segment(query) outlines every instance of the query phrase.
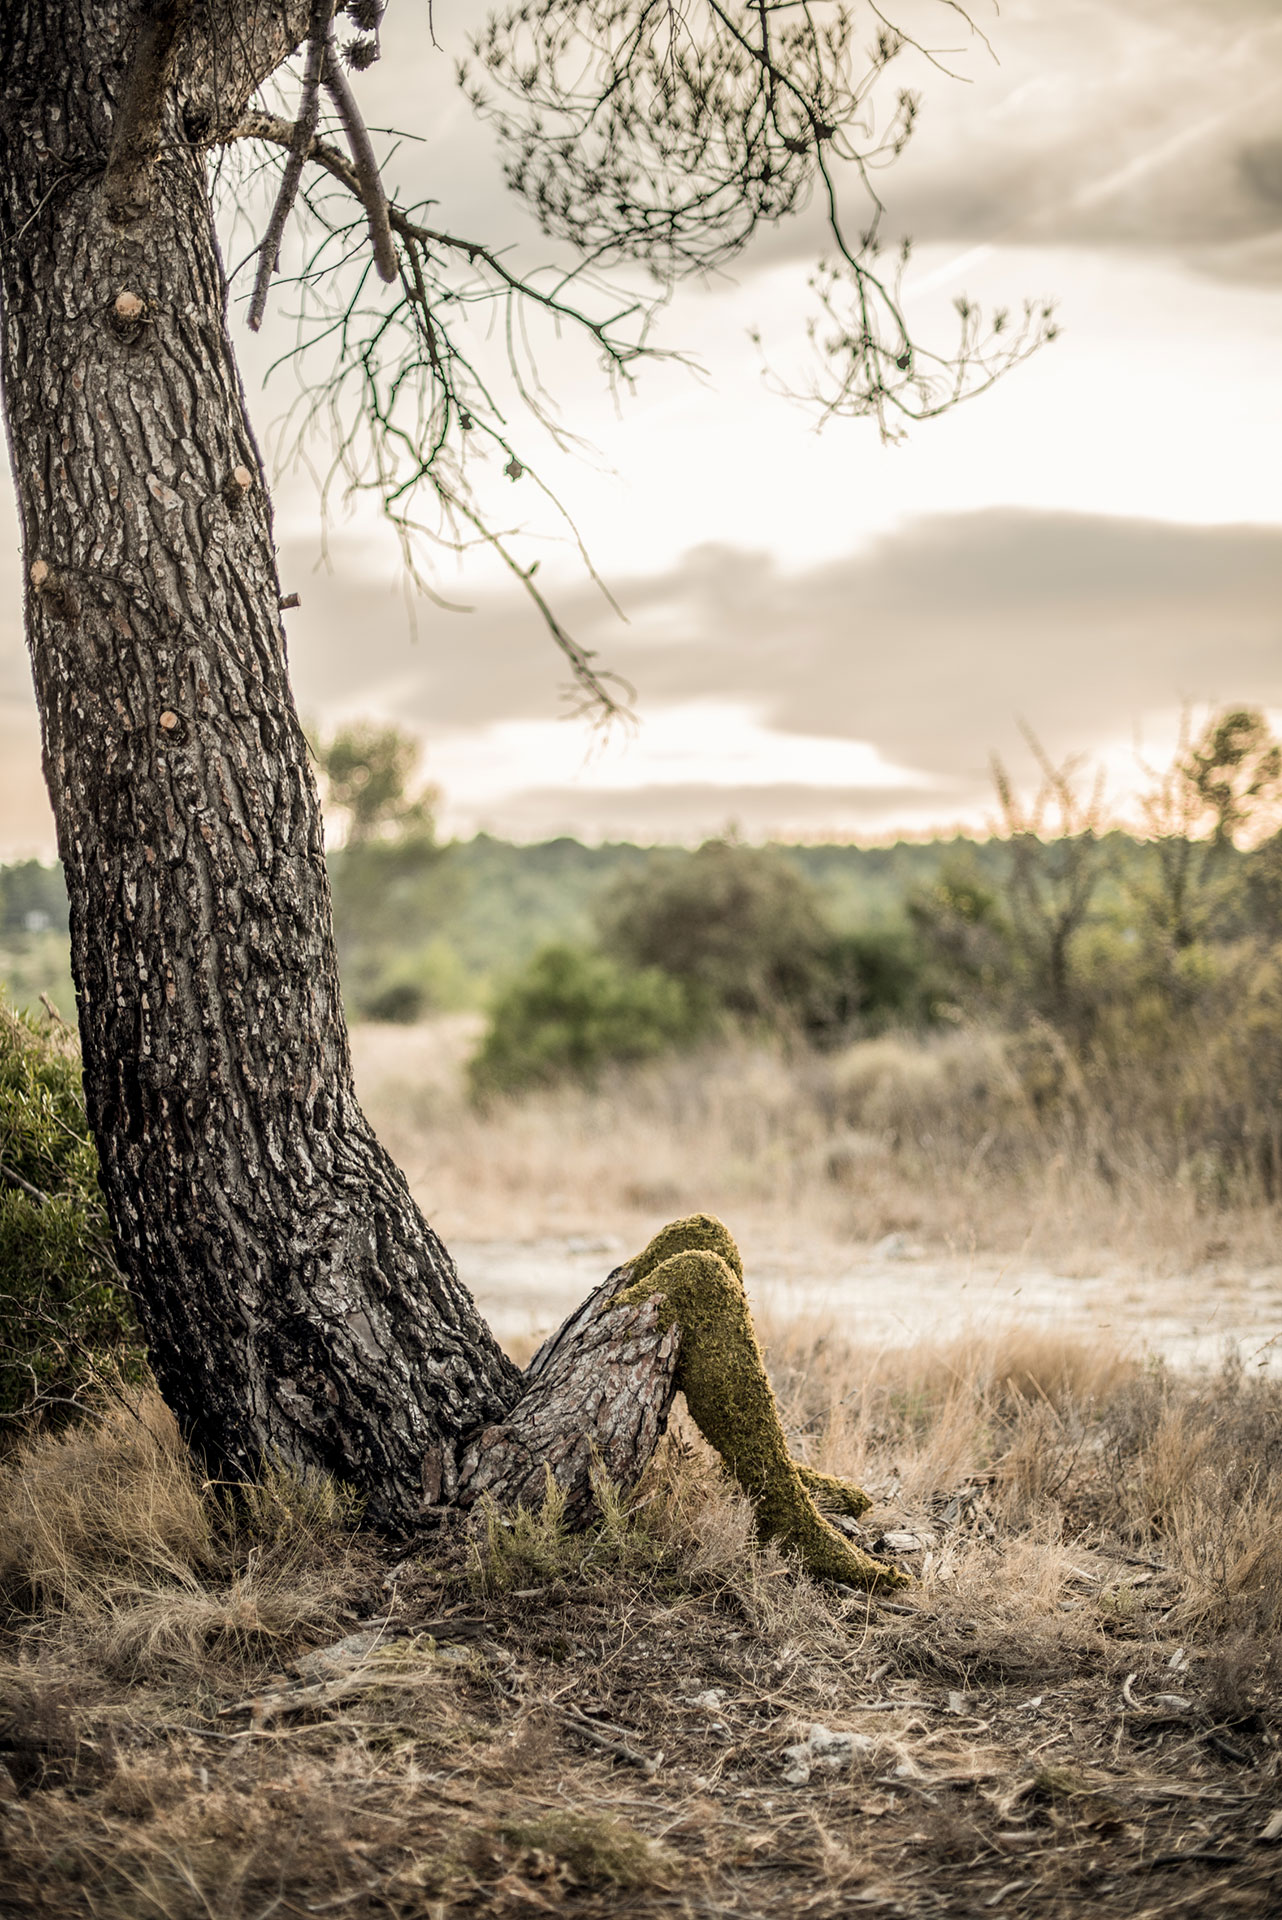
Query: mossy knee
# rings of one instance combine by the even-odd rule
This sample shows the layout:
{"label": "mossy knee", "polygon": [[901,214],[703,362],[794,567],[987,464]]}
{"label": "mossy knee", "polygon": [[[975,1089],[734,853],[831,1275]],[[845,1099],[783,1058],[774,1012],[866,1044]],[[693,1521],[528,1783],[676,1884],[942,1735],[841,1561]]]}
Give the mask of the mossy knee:
{"label": "mossy knee", "polygon": [[757,1346],[741,1278],[718,1252],[698,1247],[672,1253],[634,1278],[615,1298],[618,1305],[638,1304],[658,1294],[664,1302],[665,1319],[680,1326],[687,1347],[716,1333],[736,1347],[742,1346],[744,1332],[754,1351]]}
{"label": "mossy knee", "polygon": [[634,1284],[650,1275],[656,1268],[675,1256],[690,1252],[705,1252],[717,1255],[743,1285],[742,1257],[732,1236],[722,1222],[714,1216],[700,1213],[672,1222],[659,1231],[641,1253],[628,1263]]}

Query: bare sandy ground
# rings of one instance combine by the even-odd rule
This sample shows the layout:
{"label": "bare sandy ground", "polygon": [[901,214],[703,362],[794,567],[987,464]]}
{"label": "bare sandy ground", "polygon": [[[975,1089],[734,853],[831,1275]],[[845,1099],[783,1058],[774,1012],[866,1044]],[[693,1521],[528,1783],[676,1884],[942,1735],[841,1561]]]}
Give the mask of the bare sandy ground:
{"label": "bare sandy ground", "polygon": [[[766,1329],[802,1318],[866,1348],[898,1347],[967,1333],[993,1337],[1016,1325],[1061,1333],[1067,1339],[1102,1339],[1134,1353],[1153,1352],[1180,1366],[1213,1367],[1236,1345],[1248,1370],[1282,1370],[1282,1264],[1252,1265],[1229,1253],[1181,1268],[1168,1247],[1147,1269],[1134,1260],[1100,1258],[1084,1267],[1080,1247],[1064,1246],[1061,1270],[1043,1240],[1034,1255],[948,1252],[893,1233],[872,1245],[846,1242],[772,1218],[769,1208],[751,1207],[728,1221],[741,1241],[753,1307]],[[616,1223],[585,1169],[558,1163],[555,1193],[531,1191],[529,1169],[504,1192],[500,1163],[514,1142],[498,1131],[476,1160],[474,1188],[455,1174],[442,1185],[431,1163],[441,1143],[440,1117],[422,1131],[411,1116],[414,1100],[440,1101],[446,1116],[460,1096],[462,1067],[482,1024],[474,1014],[444,1017],[420,1028],[360,1026],[352,1032],[358,1084],[374,1121],[400,1159],[417,1199],[445,1235],[459,1271],[500,1338],[523,1350],[561,1321],[611,1268],[637,1249],[661,1218],[644,1228],[637,1213],[621,1212]],[[493,1237],[493,1226],[506,1218],[522,1222],[512,1237]]]}
{"label": "bare sandy ground", "polygon": [[[874,1248],[839,1248],[823,1242],[784,1247],[745,1238],[745,1265],[753,1308],[766,1326],[800,1318],[829,1326],[834,1336],[868,1347],[899,1347],[965,1333],[995,1335],[1016,1324],[1056,1331],[1073,1340],[1105,1337],[1128,1352],[1153,1352],[1183,1366],[1215,1366],[1233,1344],[1250,1370],[1282,1370],[1282,1269],[1209,1271],[1159,1279],[1118,1269],[1087,1276],[1057,1274],[1045,1265],[977,1257],[964,1260],[929,1253],[895,1238]],[[455,1241],[451,1247],[461,1275],[501,1339],[525,1342],[559,1324],[603,1275],[634,1249],[618,1238],[570,1235],[526,1241]]]}

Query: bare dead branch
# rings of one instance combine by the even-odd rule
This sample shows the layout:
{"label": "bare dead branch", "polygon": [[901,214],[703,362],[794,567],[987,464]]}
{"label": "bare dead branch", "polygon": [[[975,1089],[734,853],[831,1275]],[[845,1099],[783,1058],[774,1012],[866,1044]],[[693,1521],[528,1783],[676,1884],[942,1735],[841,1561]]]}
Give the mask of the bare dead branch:
{"label": "bare dead branch", "polygon": [[327,43],[323,71],[323,83],[336,109],[346,137],[361,199],[365,207],[375,266],[382,280],[390,285],[398,277],[398,264],[389,221],[389,208],[370,137],[354,95],[341,66],[331,31]]}
{"label": "bare dead branch", "polygon": [[325,59],[335,0],[314,0],[298,116],[290,131],[289,154],[259,254],[259,263],[247,321],[252,331],[260,329],[284,233],[297,196],[306,160],[314,141],[319,111],[319,92]]}
{"label": "bare dead branch", "polygon": [[[499,253],[484,244],[418,223],[392,202],[385,202],[389,230],[403,241],[460,254],[473,266],[485,268],[509,292],[537,303],[556,316],[588,331],[605,354],[621,366],[635,354],[611,342],[610,330],[634,308],[616,313],[599,322],[567,301],[513,272]],[[292,147],[295,123],[261,110],[250,110],[221,137],[220,141],[263,140],[279,146]],[[360,178],[352,161],[332,144],[314,136],[305,155],[364,202]],[[681,358],[674,353],[662,357]]]}

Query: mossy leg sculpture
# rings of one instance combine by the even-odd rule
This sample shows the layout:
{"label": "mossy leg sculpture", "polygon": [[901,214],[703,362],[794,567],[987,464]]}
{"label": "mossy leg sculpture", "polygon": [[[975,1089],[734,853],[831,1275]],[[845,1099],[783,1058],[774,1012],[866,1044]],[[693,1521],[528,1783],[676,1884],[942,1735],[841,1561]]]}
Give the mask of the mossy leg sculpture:
{"label": "mossy leg sculpture", "polygon": [[666,1321],[681,1333],[676,1382],[700,1431],[717,1450],[753,1504],[759,1533],[793,1551],[811,1574],[867,1588],[888,1589],[907,1584],[905,1575],[862,1552],[823,1517],[812,1495],[846,1513],[859,1514],[871,1503],[857,1487],[799,1466],[791,1459],[746,1299],[739,1252],[726,1228],[712,1216],[698,1215],[666,1227],[632,1263],[628,1286],[614,1298],[617,1306],[635,1305],[659,1295]]}

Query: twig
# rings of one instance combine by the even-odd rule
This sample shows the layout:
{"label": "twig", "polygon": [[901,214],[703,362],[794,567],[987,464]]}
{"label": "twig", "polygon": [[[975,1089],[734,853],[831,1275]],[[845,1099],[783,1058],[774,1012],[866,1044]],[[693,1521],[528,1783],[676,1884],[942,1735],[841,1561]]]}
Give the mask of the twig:
{"label": "twig", "polygon": [[650,1776],[658,1773],[658,1763],[624,1740],[607,1737],[592,1721],[575,1709],[562,1707],[554,1710],[571,1730],[578,1733],[593,1745]]}
{"label": "twig", "polygon": [[239,1742],[249,1738],[255,1730],[251,1728],[230,1734],[208,1728],[177,1723],[160,1722],[153,1724],[150,1730],[156,1733],[174,1733],[223,1742]]}
{"label": "twig", "polygon": [[39,1204],[44,1205],[49,1204],[49,1196],[26,1180],[0,1160],[0,1177],[24,1192]]}
{"label": "twig", "polygon": [[1242,1865],[1242,1855],[1216,1852],[1210,1849],[1189,1849],[1185,1851],[1169,1851],[1138,1862],[1137,1867],[1141,1870],[1154,1869],[1183,1864],[1190,1861],[1226,1866]]}

